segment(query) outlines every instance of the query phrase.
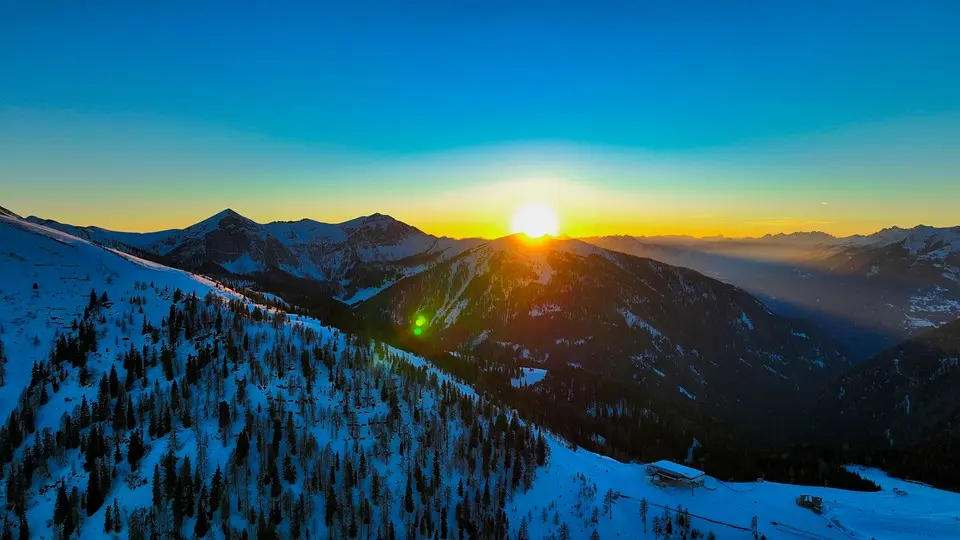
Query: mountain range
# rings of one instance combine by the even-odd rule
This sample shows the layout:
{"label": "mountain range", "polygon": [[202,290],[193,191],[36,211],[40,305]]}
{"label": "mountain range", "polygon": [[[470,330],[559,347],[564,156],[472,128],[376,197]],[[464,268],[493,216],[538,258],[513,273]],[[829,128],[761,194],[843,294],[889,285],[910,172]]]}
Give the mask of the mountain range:
{"label": "mountain range", "polygon": [[[583,405],[576,395],[595,381],[590,370],[603,370],[603,357],[577,368],[531,354],[524,361],[544,368],[526,368],[502,389],[485,384],[499,375],[494,369],[476,378],[457,377],[426,358],[327,325],[274,296],[242,290],[1,212],[0,220],[0,446],[4,488],[0,493],[0,516],[5,536],[28,538],[118,537],[275,538],[661,538],[666,527],[688,538],[795,537],[840,538],[949,537],[956,528],[957,495],[889,477],[877,469],[839,466],[829,452],[777,452],[777,463],[758,459],[764,452],[749,445],[726,449],[706,426],[682,425],[682,418],[645,410],[633,417],[625,394],[614,407],[592,401],[593,424],[614,426],[657,459],[668,457],[705,470],[702,489],[670,488],[655,484],[646,464],[609,458],[623,442],[612,437],[599,456],[566,437],[571,424],[584,426],[551,399],[557,388],[569,408]],[[634,342],[667,354],[667,345],[700,343],[712,333],[759,347],[772,346],[760,333],[780,336],[783,323],[798,332],[802,324],[768,314],[744,292],[689,271],[567,240],[530,243],[515,236],[476,246],[427,269],[440,277],[454,265],[469,266],[477,271],[462,295],[463,309],[418,310],[420,341],[446,348],[476,320],[491,324],[490,339],[530,339],[510,332],[510,324],[525,325],[514,296],[531,301],[530,317],[566,317],[566,312],[535,302],[547,297],[573,312],[573,323],[600,328],[588,313]],[[406,296],[420,273],[400,280],[356,309],[390,308],[377,298],[395,288]],[[672,321],[657,317],[687,317],[685,306],[731,316],[713,321]],[[823,498],[823,516],[792,504],[803,493]],[[452,359],[464,366],[486,352],[460,345]],[[664,451],[662,441],[680,433],[686,439],[680,453]],[[492,295],[506,315],[494,316],[475,291]],[[716,399],[707,393],[696,399],[672,392],[672,401],[685,404]],[[560,418],[539,424],[536,411],[560,410]],[[577,378],[554,380],[554,371],[576,371]],[[667,361],[663,378],[681,377]],[[640,331],[632,336],[617,319]],[[750,482],[729,485],[730,475]]]}
{"label": "mountain range", "polygon": [[[192,531],[196,536],[249,533],[302,537],[304,526],[320,536],[375,536],[399,528],[412,537],[456,536],[497,537],[560,536],[649,537],[636,528],[638,500],[670,508],[689,504],[696,529],[736,526],[734,536],[755,527],[772,538],[802,530],[825,538],[878,537],[907,528],[933,536],[948,536],[956,522],[948,494],[844,464],[874,464],[899,475],[957,489],[960,483],[955,457],[958,443],[958,321],[930,329],[854,366],[843,346],[813,323],[780,315],[742,289],[692,270],[566,238],[529,239],[518,234],[423,256],[429,260],[396,277],[350,309],[365,324],[354,334],[308,316],[301,307],[246,287],[267,291],[279,238],[325,250],[319,226],[287,228],[311,240],[297,242],[277,224],[259,225],[229,211],[183,231],[129,236],[84,226],[72,234],[0,208],[0,294],[5,306],[0,319],[0,461],[8,464],[1,500],[7,529],[28,536],[99,535],[109,525],[135,538],[145,531]],[[339,225],[330,246],[348,244],[371,260],[396,245],[388,217],[375,215]],[[670,490],[650,484],[644,466],[590,453],[590,449],[625,461],[670,458],[707,471],[707,491]],[[791,503],[802,492],[824,497],[826,521]],[[160,260],[209,269],[217,281],[160,264]],[[762,475],[767,481],[732,486],[716,479],[752,479]],[[325,279],[286,277],[314,284],[321,295]],[[246,257],[265,266],[248,268],[231,263]],[[909,494],[908,504],[890,494],[892,486]],[[809,444],[793,446],[789,436],[808,437]],[[761,511],[765,521],[747,525]]]}
{"label": "mountain range", "polygon": [[[854,364],[875,365],[883,350],[960,316],[959,261],[960,228],[888,228],[874,234],[839,238],[820,232],[770,235],[748,239],[624,236],[530,240],[518,234],[494,240],[438,238],[380,213],[333,225],[309,220],[259,224],[228,209],[185,229],[145,233],[126,233],[64,224],[31,216],[26,220],[138,256],[223,279],[266,287],[294,281],[315,296],[329,296],[350,305],[362,324],[425,352],[458,354],[460,358],[495,358],[503,370],[538,369],[547,372],[528,390],[556,400],[561,391],[582,405],[572,412],[586,423],[602,409],[620,408],[628,416],[644,409],[659,415],[676,415],[697,427],[719,422],[765,436],[790,437],[792,428],[777,421],[800,412]],[[601,398],[593,389],[577,391],[575,381],[590,377],[607,385]],[[616,436],[594,425],[595,441]],[[413,337],[413,323],[419,318],[426,323]]]}
{"label": "mountain range", "polygon": [[387,216],[376,214],[333,225],[307,220],[259,224],[228,209],[185,229],[142,234],[114,232],[95,227],[76,227],[34,217],[27,219],[110,247],[223,279],[244,278],[263,284],[304,279],[318,292],[357,306],[354,311],[368,324],[381,327],[389,321],[400,334],[420,312],[429,316],[427,334],[442,350],[488,355],[575,376],[578,369],[624,384],[624,395],[642,390],[647,399],[665,403],[654,410],[674,410],[677,395],[710,418],[751,419],[763,427],[779,408],[792,406],[799,396],[811,394],[820,381],[843,371],[848,364],[847,351],[826,333],[801,320],[781,318],[747,293],[696,272],[610,250],[576,239],[550,239],[530,243],[520,234],[494,240],[437,238]]}
{"label": "mountain range", "polygon": [[777,313],[805,318],[819,325],[850,349],[855,360],[863,360],[920,332],[960,317],[960,227],[944,228],[919,226],[911,229],[893,227],[873,234],[838,238],[822,233],[799,233],[748,239],[710,239],[616,236],[589,238],[584,240],[603,247],[690,268],[742,288],[759,298]]}
{"label": "mountain range", "polygon": [[385,215],[375,214],[336,224],[323,223],[307,219],[294,222],[257,223],[228,209],[189,227],[149,233],[131,233],[112,231],[93,226],[74,226],[32,216],[26,218],[29,222],[51,227],[87,240],[136,254],[144,254],[178,267],[228,276],[245,276],[276,280],[295,278],[314,281],[332,296],[349,304],[363,300],[403,276],[421,270],[433,262],[447,258],[462,250],[479,243],[477,239],[456,239],[435,237]]}

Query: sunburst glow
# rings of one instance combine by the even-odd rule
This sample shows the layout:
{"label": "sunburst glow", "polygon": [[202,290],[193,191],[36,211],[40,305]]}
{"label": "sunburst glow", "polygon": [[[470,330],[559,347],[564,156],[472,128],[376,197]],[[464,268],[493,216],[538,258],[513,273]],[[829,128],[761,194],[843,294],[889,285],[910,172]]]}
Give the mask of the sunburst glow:
{"label": "sunburst glow", "polygon": [[539,238],[545,235],[556,236],[559,232],[559,220],[556,213],[548,205],[541,203],[529,203],[517,210],[512,219],[512,233],[522,233],[531,238]]}

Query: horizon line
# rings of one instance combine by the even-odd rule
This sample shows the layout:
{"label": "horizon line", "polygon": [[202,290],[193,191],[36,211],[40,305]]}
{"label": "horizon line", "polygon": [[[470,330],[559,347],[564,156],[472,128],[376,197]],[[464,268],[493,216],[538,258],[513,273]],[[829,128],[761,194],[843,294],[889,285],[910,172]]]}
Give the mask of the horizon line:
{"label": "horizon line", "polygon": [[[474,235],[456,236],[430,233],[413,224],[394,217],[390,214],[376,211],[369,214],[365,214],[341,221],[323,221],[310,217],[304,217],[297,219],[277,219],[265,222],[259,222],[229,207],[181,227],[173,227],[150,230],[128,230],[112,229],[93,224],[80,225],[30,213],[27,217],[7,208],[5,209],[27,221],[31,218],[38,220],[51,221],[64,225],[83,228],[98,228],[110,232],[134,234],[147,234],[186,229],[224,213],[231,212],[258,225],[268,225],[274,223],[296,223],[305,221],[334,226],[342,225],[352,221],[382,216],[414,228],[426,234],[440,238],[449,238],[459,240],[471,239],[494,240],[507,237],[517,233],[509,233],[502,235]],[[861,236],[868,236],[892,229],[911,230],[924,227],[939,229],[952,229],[960,225],[934,226],[919,223],[911,226],[894,224],[869,232],[864,232],[841,236],[818,230],[802,230],[769,232],[759,236],[733,236],[722,233],[700,235],[685,233],[640,234],[620,233],[572,236],[562,233],[552,238],[585,239],[611,237],[649,238],[685,238],[699,240],[758,240],[769,237],[820,234],[839,240]]]}

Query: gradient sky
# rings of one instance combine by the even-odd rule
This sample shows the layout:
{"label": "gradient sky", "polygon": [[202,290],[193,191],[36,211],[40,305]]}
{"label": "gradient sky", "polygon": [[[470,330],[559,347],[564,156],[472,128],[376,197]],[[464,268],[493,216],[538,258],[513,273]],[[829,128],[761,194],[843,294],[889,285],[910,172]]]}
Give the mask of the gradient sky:
{"label": "gradient sky", "polygon": [[164,2],[148,8],[136,2],[0,2],[0,204],[16,212],[123,230],[149,230],[187,226],[228,206],[260,222],[303,217],[335,222],[374,212],[387,213],[435,234],[494,236],[507,233],[512,212],[526,201],[541,200],[556,207],[565,234],[726,234],[731,236],[814,229],[841,234],[870,232],[889,225],[957,225],[960,192],[960,7],[953,1],[742,2],[601,2],[597,3],[519,2],[245,3]]}

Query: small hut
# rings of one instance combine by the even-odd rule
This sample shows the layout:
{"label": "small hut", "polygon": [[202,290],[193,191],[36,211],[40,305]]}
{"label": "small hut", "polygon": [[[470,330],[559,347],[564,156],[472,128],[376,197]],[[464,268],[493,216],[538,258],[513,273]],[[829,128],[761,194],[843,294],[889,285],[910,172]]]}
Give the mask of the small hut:
{"label": "small hut", "polygon": [[695,488],[704,486],[705,477],[705,473],[687,466],[664,460],[647,465],[647,471],[650,476],[653,483],[663,487],[672,486],[681,487],[690,487],[692,492]]}

